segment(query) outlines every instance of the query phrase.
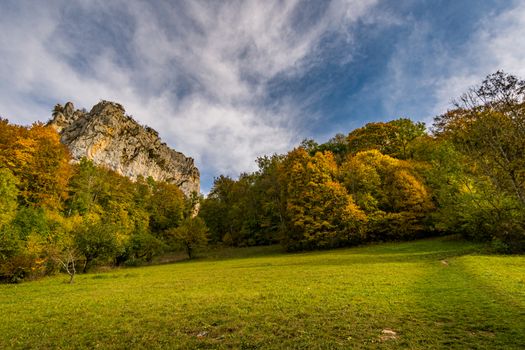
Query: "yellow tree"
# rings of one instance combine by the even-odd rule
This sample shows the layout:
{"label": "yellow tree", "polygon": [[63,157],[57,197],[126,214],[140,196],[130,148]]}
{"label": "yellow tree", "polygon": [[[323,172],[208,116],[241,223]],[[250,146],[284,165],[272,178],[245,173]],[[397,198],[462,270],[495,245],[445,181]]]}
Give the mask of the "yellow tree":
{"label": "yellow tree", "polygon": [[280,172],[283,192],[283,200],[286,206],[285,225],[282,235],[282,242],[288,250],[327,248],[351,244],[359,241],[362,225],[366,218],[365,214],[357,207],[345,189],[336,181],[337,165],[332,154],[317,152],[314,156],[310,156],[302,147],[290,152],[284,161]]}
{"label": "yellow tree", "polygon": [[370,220],[370,239],[406,238],[420,234],[423,229],[422,221],[433,206],[429,190],[418,176],[413,163],[397,159],[383,154],[376,150],[370,150],[351,156],[342,164],[340,176],[345,187],[352,195],[361,208],[366,211]]}
{"label": "yellow tree", "polygon": [[19,180],[20,197],[22,204],[41,206],[53,210],[61,209],[63,201],[67,198],[67,185],[72,173],[69,153],[66,147],[60,143],[59,136],[53,128],[37,123],[30,128],[9,125],[7,121],[1,120],[0,125],[0,159],[15,175]]}

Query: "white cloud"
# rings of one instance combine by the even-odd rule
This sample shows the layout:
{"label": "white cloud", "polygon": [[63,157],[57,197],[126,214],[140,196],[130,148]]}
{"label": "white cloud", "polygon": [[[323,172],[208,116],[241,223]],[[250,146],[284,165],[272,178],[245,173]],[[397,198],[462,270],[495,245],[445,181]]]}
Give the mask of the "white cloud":
{"label": "white cloud", "polygon": [[428,125],[432,124],[434,116],[441,114],[452,107],[452,102],[471,87],[477,85],[489,74],[501,69],[525,79],[525,42],[521,39],[525,37],[525,2],[516,1],[500,13],[487,13],[485,17],[480,19],[472,33],[467,33],[468,39],[461,45],[447,45],[443,38],[436,37],[434,31],[439,30],[429,23],[427,18],[416,18],[409,15],[405,20],[405,25],[412,29],[406,39],[397,43],[395,51],[388,64],[388,72],[377,85],[383,100],[384,107],[387,113],[386,118],[395,118],[403,115],[425,121]]}
{"label": "white cloud", "polygon": [[511,8],[497,15],[490,14],[479,23],[477,32],[473,34],[470,41],[465,43],[467,47],[465,54],[458,57],[448,57],[446,63],[453,67],[451,75],[442,77],[436,81],[436,103],[433,110],[436,114],[442,113],[451,107],[451,101],[467,91],[471,87],[479,84],[486,76],[499,70],[503,70],[507,73],[515,75],[523,79],[525,78],[525,40],[525,3],[519,0]]}
{"label": "white cloud", "polygon": [[[114,2],[106,8],[105,2],[83,3],[72,10],[83,11],[79,16],[109,14],[115,19],[116,32],[128,29],[118,27],[123,14],[132,31],[130,43],[126,43],[126,52],[120,52],[115,45],[96,46],[90,41],[73,42],[67,34],[81,24],[67,17],[66,3],[54,1],[53,5],[34,3],[16,3],[0,13],[0,113],[13,121],[25,123],[48,118],[53,104],[70,100],[80,107],[89,108],[101,99],[118,101],[141,122],[153,126],[175,148],[195,158],[202,171],[216,174],[224,172],[233,175],[253,168],[256,155],[287,151],[298,138],[297,132],[304,122],[302,101],[290,101],[284,97],[269,107],[264,101],[268,93],[267,83],[278,76],[300,75],[307,71],[317,55],[320,42],[326,33],[346,31],[349,25],[367,14],[377,0],[334,0],[323,13],[314,13],[308,18],[301,18],[300,12],[305,6],[320,5],[316,2],[306,3],[297,0],[277,1],[239,1],[217,2],[191,1],[175,8],[162,3],[160,10],[142,2]],[[75,61],[82,52],[90,52],[85,63],[88,69],[80,69]],[[130,65],[122,65],[120,55],[129,55]],[[105,36],[103,28],[88,28]],[[298,23],[303,24],[299,30],[293,27]],[[185,90],[184,94],[175,93],[179,89]]]}

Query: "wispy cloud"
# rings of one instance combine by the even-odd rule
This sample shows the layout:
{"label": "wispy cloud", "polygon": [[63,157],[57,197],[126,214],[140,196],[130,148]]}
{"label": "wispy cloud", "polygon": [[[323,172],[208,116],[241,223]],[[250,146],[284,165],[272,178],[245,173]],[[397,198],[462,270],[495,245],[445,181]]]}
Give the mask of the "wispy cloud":
{"label": "wispy cloud", "polygon": [[348,27],[368,13],[376,1],[277,1],[235,1],[219,2],[193,1],[175,5],[137,1],[91,2],[55,2],[51,5],[38,3],[9,3],[0,14],[0,102],[2,115],[24,123],[48,118],[53,103],[72,100],[80,107],[88,108],[101,99],[115,100],[123,104],[129,112],[142,122],[157,128],[169,144],[195,158],[207,177],[221,173],[233,174],[253,169],[255,157],[263,154],[286,151],[299,137],[299,132],[307,122],[305,103],[285,96],[268,101],[269,81],[305,74],[321,57],[320,43],[327,34],[334,33],[351,37]]}
{"label": "wispy cloud", "polygon": [[[525,42],[525,4],[521,1],[509,2],[492,10],[497,0],[480,3],[476,1],[452,2],[450,8],[410,1],[395,3],[378,0],[343,0],[321,1],[310,0],[222,1],[79,1],[51,0],[46,2],[30,1],[5,1],[0,4],[0,114],[19,124],[48,119],[53,104],[70,100],[78,107],[89,108],[101,99],[119,101],[138,121],[156,128],[167,143],[195,159],[203,175],[204,191],[209,187],[211,178],[221,173],[233,175],[253,169],[256,156],[287,150],[306,135],[323,137],[334,132],[347,132],[344,127],[356,127],[372,118],[389,118],[404,116],[427,120],[447,109],[449,101],[498,68],[524,77]],[[447,27],[449,21],[461,26],[469,13],[469,24],[461,29]]]}
{"label": "wispy cloud", "polygon": [[[410,16],[406,18],[406,24],[412,28],[405,40],[398,43],[394,53],[389,61],[387,74],[382,78],[385,83],[381,90],[385,109],[390,116],[406,115],[424,120],[431,124],[433,117],[444,112],[452,107],[452,102],[471,87],[480,83],[485,76],[501,69],[507,72],[525,78],[525,43],[522,39],[525,35],[525,3],[521,1],[508,2],[506,8],[488,12],[476,21],[471,32],[467,33],[454,32],[454,29],[450,30],[448,39],[436,36],[436,31],[443,30],[430,23],[429,18],[417,18]],[[462,35],[464,39],[458,44],[449,44],[455,39],[454,35]]]}
{"label": "wispy cloud", "polygon": [[439,81],[436,91],[437,99],[435,110],[442,111],[449,107],[451,99],[458,97],[470,87],[477,84],[487,75],[499,70],[525,78],[525,43],[523,39],[525,35],[525,3],[521,1],[516,1],[514,6],[499,14],[491,14],[479,22],[479,29],[474,34],[470,42],[466,43],[467,49],[463,56],[454,58],[451,63],[455,67],[453,76],[446,77]]}

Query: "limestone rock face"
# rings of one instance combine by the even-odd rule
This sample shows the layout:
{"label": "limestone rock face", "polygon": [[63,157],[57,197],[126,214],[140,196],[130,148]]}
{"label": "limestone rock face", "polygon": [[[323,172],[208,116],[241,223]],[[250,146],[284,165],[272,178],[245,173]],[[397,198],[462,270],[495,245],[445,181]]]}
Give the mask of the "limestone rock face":
{"label": "limestone rock face", "polygon": [[106,101],[102,101],[93,107],[90,112],[76,110],[71,102],[55,106],[52,119],[48,123],[60,134],[61,142],[68,146],[75,161],[79,161],[82,157],[86,157],[98,165],[102,165],[134,180],[139,176],[146,178],[150,176],[157,181],[163,181],[175,184],[189,197],[193,192],[200,193],[200,176],[193,159],[170,148],[160,140],[158,133],[149,127],[144,127],[139,124],[131,117],[126,115],[123,106],[117,103]]}

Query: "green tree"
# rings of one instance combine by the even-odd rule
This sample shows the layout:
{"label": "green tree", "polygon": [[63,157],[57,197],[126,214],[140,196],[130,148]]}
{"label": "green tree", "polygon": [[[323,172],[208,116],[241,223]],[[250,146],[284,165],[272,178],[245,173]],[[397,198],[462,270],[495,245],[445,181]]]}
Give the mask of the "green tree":
{"label": "green tree", "polygon": [[149,204],[150,220],[150,228],[153,234],[158,237],[162,236],[166,230],[179,226],[182,221],[185,208],[185,197],[181,190],[175,185],[162,182],[155,182],[152,186],[152,193]]}
{"label": "green tree", "polygon": [[10,223],[16,215],[18,190],[17,187],[18,181],[9,169],[5,168],[0,168],[0,228],[1,228]]}
{"label": "green tree", "polygon": [[186,218],[179,227],[169,230],[169,234],[172,238],[175,244],[182,246],[188,255],[188,259],[192,259],[195,255],[196,250],[206,246],[208,242],[208,230],[203,220],[197,216],[193,218]]}
{"label": "green tree", "polygon": [[119,246],[115,232],[115,228],[112,224],[99,220],[90,220],[89,218],[85,218],[83,223],[78,229],[75,234],[75,245],[79,252],[84,258],[83,273],[87,272],[98,259],[104,262],[113,260],[118,253]]}
{"label": "green tree", "polygon": [[214,183],[207,198],[202,204],[199,215],[205,222],[210,231],[210,240],[215,243],[220,242],[225,235],[229,235],[231,240],[232,236],[236,235],[235,229],[232,224],[232,220],[230,220],[230,210],[234,203],[235,199],[233,195],[233,188],[235,184],[235,181],[229,177],[221,175],[217,178],[215,178]]}
{"label": "green tree", "polygon": [[464,184],[468,189],[466,193],[485,220],[479,228],[482,237],[491,237],[502,241],[507,245],[509,250],[525,250],[525,141],[525,81],[501,71],[490,75],[477,87],[471,89],[456,102],[455,109],[435,118],[434,129],[437,136],[450,141],[464,157],[471,182]]}
{"label": "green tree", "polygon": [[400,118],[386,123],[380,122],[368,123],[363,127],[350,132],[347,138],[347,148],[350,153],[355,154],[358,152],[375,149],[379,151],[383,154],[402,159],[407,159],[411,158],[410,151],[410,144],[419,137],[426,135],[426,131],[425,124],[421,122],[414,122],[407,118]]}
{"label": "green tree", "polygon": [[166,246],[164,242],[147,232],[137,232],[132,235],[125,249],[125,252],[123,257],[127,265],[136,265],[145,262],[151,262],[153,258],[163,252]]}
{"label": "green tree", "polygon": [[417,138],[422,137],[426,135],[426,128],[424,122],[414,122],[407,118],[399,118],[388,123],[395,127],[394,136],[398,148],[393,155],[401,159],[408,159],[413,157],[409,153],[410,144]]}
{"label": "green tree", "polygon": [[376,149],[385,154],[392,154],[396,152],[396,127],[392,124],[380,122],[373,123],[368,123],[363,127],[356,129],[349,133],[348,138],[347,136],[348,149],[351,154],[354,154],[361,151]]}

